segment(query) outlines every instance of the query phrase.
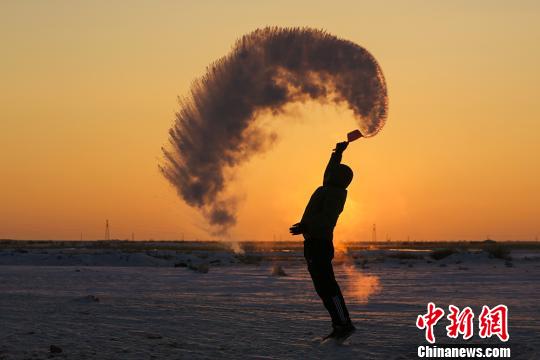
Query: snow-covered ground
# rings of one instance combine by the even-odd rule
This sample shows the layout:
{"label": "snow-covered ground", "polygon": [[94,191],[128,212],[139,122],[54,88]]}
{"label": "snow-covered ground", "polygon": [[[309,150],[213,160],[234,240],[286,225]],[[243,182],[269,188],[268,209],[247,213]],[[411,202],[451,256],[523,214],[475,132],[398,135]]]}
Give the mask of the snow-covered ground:
{"label": "snow-covered ground", "polygon": [[[415,253],[419,257],[398,255],[405,252],[371,251],[354,253],[336,260],[336,272],[358,331],[343,345],[320,343],[319,338],[330,330],[328,317],[315,293],[299,252],[247,254],[239,257],[231,253],[218,251],[127,253],[118,250],[80,251],[58,249],[18,251],[0,250],[0,359],[205,359],[249,358],[260,359],[328,358],[335,359],[415,359],[418,345],[426,344],[423,334],[415,325],[417,315],[425,313],[427,303],[431,301],[446,309],[450,303],[460,307],[471,306],[478,316],[482,305],[506,304],[509,308],[510,345],[513,359],[540,359],[540,261],[537,253],[514,252],[512,261],[490,258],[484,253],[458,253],[436,261],[421,252]],[[436,328],[437,343],[455,343],[445,336],[446,322],[441,322]],[[483,341],[476,334],[469,343],[502,345],[497,338]],[[289,276],[274,276],[278,264]],[[61,348],[61,353],[51,354],[51,345]]]}

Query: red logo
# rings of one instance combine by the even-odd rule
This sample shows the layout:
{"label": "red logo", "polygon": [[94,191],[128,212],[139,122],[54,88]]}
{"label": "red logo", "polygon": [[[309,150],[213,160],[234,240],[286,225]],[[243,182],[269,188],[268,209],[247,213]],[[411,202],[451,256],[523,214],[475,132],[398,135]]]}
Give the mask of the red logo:
{"label": "red logo", "polygon": [[[479,317],[479,336],[482,338],[489,338],[494,335],[497,335],[501,341],[505,342],[509,340],[508,323],[508,309],[506,305],[500,304],[490,309],[488,306],[484,305],[481,313]],[[448,337],[452,338],[456,338],[461,334],[464,340],[468,340],[473,336],[474,330],[474,313],[470,307],[466,307],[462,310],[452,304],[448,306],[449,311],[447,318],[450,323],[446,328]],[[427,313],[423,315],[418,315],[416,322],[417,329],[425,330],[425,338],[431,344],[435,343],[434,328],[439,320],[443,317],[445,313],[443,309],[438,307],[431,301],[427,306]]]}

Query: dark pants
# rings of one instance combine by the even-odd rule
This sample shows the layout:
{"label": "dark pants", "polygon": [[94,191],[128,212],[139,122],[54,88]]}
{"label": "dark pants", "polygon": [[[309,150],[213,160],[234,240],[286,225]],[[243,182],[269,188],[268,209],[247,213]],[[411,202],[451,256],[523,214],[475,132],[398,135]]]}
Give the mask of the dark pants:
{"label": "dark pants", "polygon": [[306,240],[304,243],[304,254],[307,264],[308,270],[310,274],[316,291],[330,315],[332,320],[333,325],[341,325],[346,323],[351,320],[342,294],[339,286],[335,278],[332,264],[333,252],[334,254],[332,241],[322,241]]}

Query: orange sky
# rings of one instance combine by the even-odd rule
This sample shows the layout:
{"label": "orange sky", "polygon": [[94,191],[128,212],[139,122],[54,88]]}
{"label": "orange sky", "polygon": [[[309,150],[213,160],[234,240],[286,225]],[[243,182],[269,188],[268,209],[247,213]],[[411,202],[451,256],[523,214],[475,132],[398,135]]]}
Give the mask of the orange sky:
{"label": "orange sky", "polygon": [[[177,106],[176,96],[186,94],[193,79],[203,74],[207,64],[225,54],[240,35],[266,25],[319,27],[366,47],[378,59],[388,82],[390,103],[388,124],[378,136],[352,144],[343,157],[356,173],[336,234],[341,240],[371,239],[371,223],[377,223],[379,239],[451,239],[531,239],[540,233],[540,102],[540,3],[533,1],[402,1],[388,2],[332,1],[214,2],[143,1],[87,2],[59,1],[41,2],[3,1],[0,7],[0,145],[0,238],[35,239],[78,239],[82,231],[84,239],[103,239],[105,218],[110,220],[112,237],[146,239],[210,238],[200,213],[184,205],[158,171],[157,163]],[[330,148],[356,126],[349,110],[314,104],[292,105],[287,116],[259,118],[279,133],[280,139],[273,149],[242,166],[230,191],[240,195],[239,222],[230,235],[233,240],[287,238],[288,226],[298,220],[312,191],[319,185]]]}

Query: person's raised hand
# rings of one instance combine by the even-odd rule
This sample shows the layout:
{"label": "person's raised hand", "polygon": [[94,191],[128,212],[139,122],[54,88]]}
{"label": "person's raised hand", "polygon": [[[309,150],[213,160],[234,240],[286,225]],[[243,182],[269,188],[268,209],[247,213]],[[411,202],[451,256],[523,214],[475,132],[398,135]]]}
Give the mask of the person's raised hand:
{"label": "person's raised hand", "polygon": [[299,235],[303,233],[303,227],[301,223],[297,223],[293,225],[292,225],[289,230],[292,235]]}
{"label": "person's raised hand", "polygon": [[347,147],[349,143],[346,141],[342,142],[340,142],[336,144],[335,151],[339,153],[342,153]]}

